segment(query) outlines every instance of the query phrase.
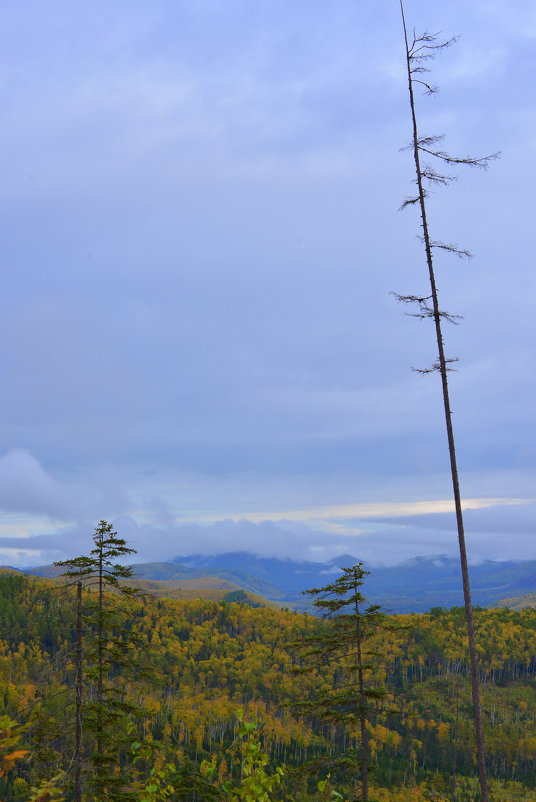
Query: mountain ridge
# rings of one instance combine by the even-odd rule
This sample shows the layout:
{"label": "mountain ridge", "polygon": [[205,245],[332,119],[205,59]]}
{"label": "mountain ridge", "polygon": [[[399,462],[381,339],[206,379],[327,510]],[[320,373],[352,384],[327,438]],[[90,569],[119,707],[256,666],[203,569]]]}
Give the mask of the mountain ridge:
{"label": "mountain ridge", "polygon": [[[179,589],[182,581],[191,590],[198,581],[200,590],[217,581],[223,587],[232,585],[258,597],[301,611],[312,612],[311,601],[303,596],[303,591],[315,587],[321,587],[337,577],[340,568],[355,564],[359,560],[351,555],[340,555],[324,562],[301,561],[261,557],[243,552],[226,552],[219,555],[198,555],[178,556],[167,562],[133,564],[135,576],[139,580],[161,581],[166,587]],[[369,603],[380,604],[389,612],[400,613],[424,612],[433,607],[463,606],[463,594],[458,560],[444,555],[432,555],[412,558],[396,566],[371,568],[362,591]],[[470,566],[473,604],[485,607],[498,606],[507,599],[512,602],[533,592],[536,585],[536,561],[488,561]],[[57,576],[60,570],[54,566],[39,566],[23,572],[40,576]]]}

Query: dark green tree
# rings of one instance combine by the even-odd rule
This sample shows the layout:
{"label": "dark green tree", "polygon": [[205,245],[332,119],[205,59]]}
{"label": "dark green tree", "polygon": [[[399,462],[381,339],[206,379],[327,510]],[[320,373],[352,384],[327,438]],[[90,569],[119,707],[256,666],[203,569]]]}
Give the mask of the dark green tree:
{"label": "dark green tree", "polygon": [[[124,623],[127,612],[124,602],[140,593],[125,583],[132,575],[132,568],[121,565],[117,560],[134,552],[106,521],[101,520],[93,537],[94,546],[88,556],[82,556],[55,564],[68,569],[61,575],[68,580],[67,585],[75,588],[76,627],[74,663],[75,669],[74,692],[74,730],[73,781],[75,802],[82,802],[84,784],[91,800],[109,799],[120,802],[132,799],[132,794],[126,788],[129,782],[116,771],[121,750],[128,744],[129,718],[140,711],[125,701],[124,694],[110,676],[120,668],[123,672],[137,668],[131,656],[131,647],[135,645],[136,639]],[[88,757],[84,753],[84,742],[90,744]],[[91,767],[91,772],[83,770],[87,762]]]}
{"label": "dark green tree", "polygon": [[322,613],[324,621],[298,643],[304,663],[297,671],[304,672],[316,670],[327,663],[337,663],[334,685],[323,689],[314,699],[297,702],[295,709],[303,715],[324,719],[342,725],[359,726],[360,736],[358,755],[354,750],[338,755],[333,763],[357,769],[361,786],[355,797],[365,802],[369,799],[369,773],[370,755],[368,723],[385,710],[387,691],[374,682],[374,676],[381,664],[381,657],[375,649],[374,641],[381,632],[396,629],[379,605],[368,605],[360,590],[368,573],[360,562],[352,567],[342,569],[342,574],[333,582],[321,588],[315,588],[303,592],[314,597],[313,605]]}
{"label": "dark green tree", "polygon": [[463,248],[433,239],[430,233],[427,211],[428,187],[447,186],[456,178],[447,171],[460,165],[486,169],[491,159],[497,158],[498,153],[480,158],[453,156],[441,149],[442,136],[421,134],[418,128],[415,98],[415,88],[422,88],[427,95],[434,95],[438,90],[427,78],[427,63],[437,53],[449,47],[456,39],[442,40],[436,35],[428,33],[408,35],[402,0],[400,0],[404,36],[412,130],[412,137],[408,147],[414,158],[417,191],[415,195],[404,202],[403,207],[415,206],[420,210],[423,243],[429,282],[429,292],[413,295],[396,295],[399,301],[413,305],[416,310],[413,315],[421,319],[431,319],[434,325],[438,357],[432,367],[417,372],[425,374],[437,371],[440,375],[456,518],[468,637],[473,706],[477,751],[477,756],[482,802],[488,802],[489,798],[478,672],[476,643],[460,486],[448,381],[449,364],[458,360],[446,357],[443,334],[443,322],[457,323],[459,317],[440,309],[434,263],[434,254],[447,252],[461,258],[468,258],[472,255]]}

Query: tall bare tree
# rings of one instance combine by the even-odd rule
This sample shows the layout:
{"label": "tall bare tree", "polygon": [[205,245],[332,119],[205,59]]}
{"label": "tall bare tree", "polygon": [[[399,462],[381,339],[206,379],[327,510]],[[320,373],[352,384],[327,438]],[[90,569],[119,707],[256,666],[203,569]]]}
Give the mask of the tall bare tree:
{"label": "tall bare tree", "polygon": [[[429,318],[434,322],[438,356],[433,366],[418,372],[425,373],[436,371],[440,373],[456,517],[468,636],[473,708],[476,739],[478,769],[482,802],[489,802],[489,786],[487,777],[485,749],[474,624],[461,497],[448,383],[449,364],[457,360],[446,358],[442,327],[443,321],[457,324],[459,316],[440,310],[434,267],[433,254],[438,250],[450,253],[460,258],[470,258],[469,252],[457,246],[431,239],[427,215],[428,186],[446,186],[456,177],[448,174],[448,168],[464,165],[486,169],[491,159],[497,158],[498,153],[480,158],[458,158],[440,149],[441,136],[422,136],[418,129],[414,89],[419,86],[428,95],[434,94],[439,90],[428,80],[426,64],[436,53],[449,47],[456,39],[441,40],[438,35],[425,32],[421,35],[408,35],[403,4],[400,0],[406,55],[406,61],[412,125],[412,139],[407,147],[413,154],[415,166],[417,193],[405,201],[402,207],[417,206],[420,210],[423,243],[431,292],[427,296],[395,294],[399,301],[413,305],[416,311],[410,314],[422,319]],[[435,164],[441,164],[440,169],[436,169]]]}

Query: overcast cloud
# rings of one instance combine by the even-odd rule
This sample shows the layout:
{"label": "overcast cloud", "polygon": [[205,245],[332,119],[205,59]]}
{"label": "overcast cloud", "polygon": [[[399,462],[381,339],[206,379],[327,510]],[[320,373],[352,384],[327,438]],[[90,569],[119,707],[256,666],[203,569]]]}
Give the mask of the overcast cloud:
{"label": "overcast cloud", "polygon": [[[411,138],[398,3],[373,4],[227,0],[74,3],[29,1],[0,9],[0,87],[2,94],[0,222],[1,240],[0,562],[33,565],[84,551],[97,520],[110,518],[147,561],[189,553],[240,549],[322,559],[343,552],[367,559],[380,551],[390,563],[419,554],[455,553],[456,543],[451,516],[438,511],[400,517],[388,505],[383,519],[321,515],[317,509],[351,504],[429,502],[451,498],[438,380],[410,372],[434,361],[433,333],[426,323],[407,318],[389,292],[426,293],[426,277],[414,211],[396,211],[412,190],[411,155],[398,150]],[[446,134],[445,147],[462,155],[503,152],[487,174],[471,170],[447,190],[431,195],[432,236],[468,247],[476,256],[468,263],[437,260],[442,305],[465,319],[446,332],[448,353],[461,358],[451,382],[463,491],[468,498],[503,500],[466,513],[471,559],[535,558],[535,281],[532,238],[536,151],[535,55],[536,7],[528,0],[436,4],[407,0],[409,26],[463,36],[433,64],[440,95],[418,100],[422,132]]]}

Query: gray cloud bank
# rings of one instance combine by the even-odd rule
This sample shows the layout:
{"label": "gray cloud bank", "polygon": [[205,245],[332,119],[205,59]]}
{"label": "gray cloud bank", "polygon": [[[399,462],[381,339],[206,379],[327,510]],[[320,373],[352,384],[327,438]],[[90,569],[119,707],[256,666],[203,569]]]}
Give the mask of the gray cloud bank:
{"label": "gray cloud bank", "polygon": [[[320,474],[314,487],[325,496],[330,491],[332,500],[362,501],[368,510],[372,501],[373,515],[346,517],[348,506],[313,504],[311,476],[305,476],[300,499],[295,490],[285,498],[280,483],[268,485],[260,496],[258,477],[232,476],[222,483],[217,478],[208,486],[203,476],[177,477],[167,488],[162,476],[151,483],[151,476],[124,475],[112,468],[73,477],[57,478],[29,453],[18,449],[0,457],[0,504],[5,514],[0,519],[0,561],[14,565],[34,565],[84,554],[91,546],[91,535],[100,517],[108,519],[138,552],[138,561],[161,561],[180,555],[244,550],[263,556],[277,556],[321,561],[346,552],[372,563],[395,564],[414,556],[443,553],[451,555],[458,553],[454,514],[426,512],[427,499],[420,500],[420,513],[399,515],[397,509],[417,500],[418,476],[379,488],[378,477],[361,477],[362,486],[356,498],[355,474],[331,478],[331,489]],[[481,503],[478,509],[467,509],[464,514],[471,559],[536,559],[536,504],[528,495],[535,477],[523,474],[473,477],[469,490],[477,495],[487,488],[488,498],[499,490],[519,491],[518,499]],[[266,511],[266,520],[249,521],[247,509],[237,510],[238,499],[254,513],[254,507],[275,510],[273,499],[286,499],[274,522]],[[447,477],[430,477],[428,501],[438,498],[438,488],[448,489]],[[203,511],[208,494],[214,504],[209,516]],[[295,511],[285,520],[284,508]],[[142,509],[135,511],[136,502],[143,500]],[[224,518],[226,505],[231,518]],[[184,507],[176,509],[180,497]],[[385,504],[386,499],[402,504]]]}
{"label": "gray cloud bank", "polygon": [[[453,515],[437,514],[396,519],[351,521],[354,527],[361,527],[359,534],[343,534],[289,521],[267,521],[260,522],[223,520],[204,525],[195,523],[159,525],[139,522],[126,515],[118,517],[114,522],[116,529],[138,553],[135,560],[139,562],[164,561],[180,555],[201,554],[216,554],[232,551],[247,551],[260,556],[323,561],[341,554],[350,554],[371,564],[394,565],[414,556],[441,554],[457,556],[457,540]],[[471,510],[466,513],[468,548],[471,561],[491,560],[523,560],[535,558],[536,507],[535,503],[524,506],[520,517],[518,508],[509,507],[498,512],[491,510]],[[0,537],[0,549],[4,562],[21,565],[35,565],[87,553],[91,545],[92,527],[88,524],[64,525],[53,534],[23,537]]]}

